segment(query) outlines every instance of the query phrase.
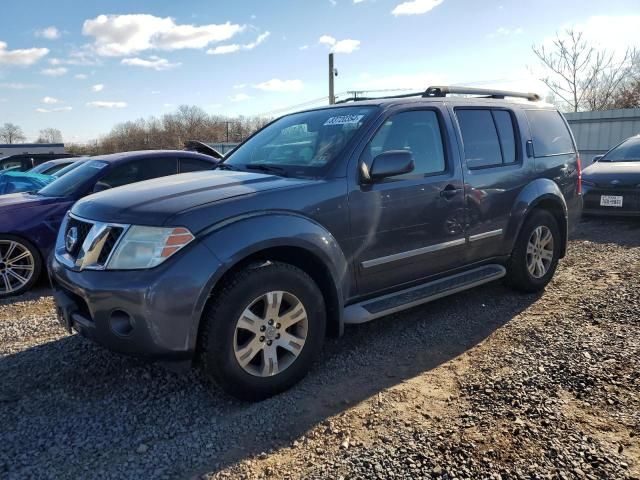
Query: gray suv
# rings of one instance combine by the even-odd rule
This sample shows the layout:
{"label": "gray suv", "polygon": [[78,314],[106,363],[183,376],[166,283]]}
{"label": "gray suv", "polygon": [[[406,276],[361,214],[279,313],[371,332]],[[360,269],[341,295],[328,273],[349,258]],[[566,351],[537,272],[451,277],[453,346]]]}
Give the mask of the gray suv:
{"label": "gray suv", "polygon": [[263,399],[289,388],[305,375],[321,348],[325,335],[341,335],[346,324],[362,323],[501,278],[520,291],[531,292],[545,288],[566,252],[568,232],[582,212],[580,160],[570,130],[561,114],[532,94],[463,88],[432,87],[413,96],[358,101],[282,116],[252,136],[212,171],[185,174],[97,193],[76,203],[61,226],[50,270],[59,317],[63,325],[117,352],[201,364],[207,374],[229,393],[244,399]]}

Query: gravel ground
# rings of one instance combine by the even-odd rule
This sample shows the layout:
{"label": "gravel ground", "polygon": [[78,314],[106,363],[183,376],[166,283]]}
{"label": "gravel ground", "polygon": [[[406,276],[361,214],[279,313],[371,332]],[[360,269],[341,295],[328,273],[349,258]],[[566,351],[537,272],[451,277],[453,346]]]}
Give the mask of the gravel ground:
{"label": "gravel ground", "polygon": [[44,287],[34,293],[0,303],[0,477],[5,478],[585,478],[640,478],[640,234],[639,221],[591,220],[580,225],[555,278],[543,295],[518,295],[497,283],[347,330],[343,339],[328,340],[320,360],[308,377],[291,391],[256,405],[234,401],[209,385],[197,371],[179,375],[145,362],[113,354],[75,335],[70,337],[56,324],[52,301]]}

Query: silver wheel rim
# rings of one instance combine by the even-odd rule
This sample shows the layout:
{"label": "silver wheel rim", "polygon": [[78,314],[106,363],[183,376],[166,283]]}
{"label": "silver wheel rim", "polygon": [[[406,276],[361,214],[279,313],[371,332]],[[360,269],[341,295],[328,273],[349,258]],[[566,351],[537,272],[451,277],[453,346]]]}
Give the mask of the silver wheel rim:
{"label": "silver wheel rim", "polygon": [[9,240],[0,240],[0,294],[9,294],[17,291],[26,285],[32,279],[35,269],[35,259],[29,250],[23,245],[18,242]]}
{"label": "silver wheel rim", "polygon": [[303,304],[295,295],[284,291],[272,291],[264,294],[255,299],[245,309],[236,323],[233,342],[235,357],[242,369],[249,374],[260,377],[270,377],[282,372],[293,364],[302,351],[307,337],[308,327],[308,316]]}
{"label": "silver wheel rim", "polygon": [[537,279],[544,277],[549,270],[553,261],[554,251],[554,241],[552,232],[547,226],[538,226],[531,234],[527,247],[527,267],[530,274]]}

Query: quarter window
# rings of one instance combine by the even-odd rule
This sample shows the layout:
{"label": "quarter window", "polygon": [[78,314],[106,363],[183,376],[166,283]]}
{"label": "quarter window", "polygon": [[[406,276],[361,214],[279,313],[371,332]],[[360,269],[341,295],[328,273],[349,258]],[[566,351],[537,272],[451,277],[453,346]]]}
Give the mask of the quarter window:
{"label": "quarter window", "polygon": [[568,128],[559,112],[552,110],[527,110],[526,114],[529,120],[530,125],[535,156],[540,157],[554,155],[574,153],[575,151],[572,139]]}
{"label": "quarter window", "polygon": [[214,164],[200,159],[190,158],[180,158],[180,173],[194,172],[197,171],[210,170],[214,168]]}
{"label": "quarter window", "polygon": [[382,125],[368,145],[364,153],[364,161],[370,165],[374,158],[381,153],[394,150],[409,150],[413,155],[415,166],[414,171],[394,178],[407,178],[428,175],[443,172],[446,168],[444,151],[441,132],[437,114],[430,110],[419,110],[399,113],[392,116]]}
{"label": "quarter window", "polygon": [[500,166],[516,163],[517,159],[516,136],[512,115],[507,110],[479,109],[456,109],[456,114],[462,135],[466,162],[469,169],[475,169]]}

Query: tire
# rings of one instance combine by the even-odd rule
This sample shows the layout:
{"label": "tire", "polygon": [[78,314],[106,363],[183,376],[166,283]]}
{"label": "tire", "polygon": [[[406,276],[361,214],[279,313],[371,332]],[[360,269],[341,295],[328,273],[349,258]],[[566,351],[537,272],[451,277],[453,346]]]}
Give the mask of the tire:
{"label": "tire", "polygon": [[0,299],[22,294],[31,289],[39,278],[42,271],[42,259],[38,250],[32,243],[25,239],[12,235],[0,234]]}
{"label": "tire", "polygon": [[[561,244],[561,237],[559,228],[556,220],[550,213],[544,210],[534,210],[527,218],[520,232],[508,263],[507,270],[506,283],[514,289],[524,292],[531,293],[543,290],[553,277],[559,260]],[[541,251],[539,243],[537,249],[529,245],[536,243],[536,232],[540,233],[540,237],[543,241],[547,233],[551,235],[552,247],[548,242]],[[545,273],[539,265],[535,266],[536,258],[540,260]],[[533,271],[530,270],[533,263]],[[541,252],[538,256],[537,252]]]}
{"label": "tire", "polygon": [[[230,394],[240,399],[253,401],[265,399],[286,390],[299,381],[306,375],[323,344],[326,326],[326,311],[323,296],[315,282],[302,270],[289,264],[277,262],[266,262],[261,265],[247,268],[238,272],[225,282],[225,286],[210,299],[202,318],[202,328],[199,345],[201,362],[206,375]],[[269,303],[281,305],[269,310]]]}

